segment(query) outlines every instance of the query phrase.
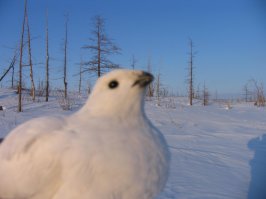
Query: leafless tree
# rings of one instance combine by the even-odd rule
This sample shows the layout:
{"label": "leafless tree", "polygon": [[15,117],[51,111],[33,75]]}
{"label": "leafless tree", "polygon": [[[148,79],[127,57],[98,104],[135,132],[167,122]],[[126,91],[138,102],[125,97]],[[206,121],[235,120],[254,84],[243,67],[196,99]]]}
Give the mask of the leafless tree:
{"label": "leafless tree", "polygon": [[79,90],[78,88],[79,92],[79,95],[81,95],[81,90],[82,82],[82,78],[83,64],[83,59],[81,58],[80,66],[79,70],[80,68],[79,73]]}
{"label": "leafless tree", "polygon": [[31,92],[32,100],[35,101],[35,85],[33,75],[33,66],[32,62],[31,45],[31,40],[30,33],[29,22],[27,8],[26,6],[25,13],[25,21],[27,30],[28,42],[27,40],[28,46],[28,56],[30,69],[30,73],[31,87]]}
{"label": "leafless tree", "polygon": [[[14,66],[17,60],[17,51],[16,51],[13,57],[9,66],[5,71],[4,73],[0,78],[0,83],[4,78],[7,74],[8,74],[11,69],[15,70],[14,69]],[[12,88],[13,86],[13,75],[12,77]]]}
{"label": "leafless tree", "polygon": [[250,83],[246,83],[243,88],[244,94],[245,102],[248,102],[252,100],[251,97],[252,99],[252,91],[250,91],[249,84]]}
{"label": "leafless tree", "polygon": [[264,88],[262,83],[258,84],[258,82],[254,79],[250,80],[254,83],[255,88],[256,98],[255,105],[258,106],[265,106],[266,102],[266,99],[264,93]]}
{"label": "leafless tree", "polygon": [[14,86],[14,82],[15,68],[15,63],[12,67],[12,72],[11,83],[11,87],[13,90]]}
{"label": "leafless tree", "polygon": [[245,100],[245,102],[248,102],[248,94],[249,92],[247,84],[245,84],[243,88],[244,92]]}
{"label": "leafless tree", "polygon": [[87,84],[87,94],[90,95],[92,88],[90,81],[88,79]]}
{"label": "leafless tree", "polygon": [[207,88],[205,84],[205,83],[204,81],[203,92],[203,105],[206,106],[208,105],[209,101],[209,93]]}
{"label": "leafless tree", "polygon": [[41,97],[45,95],[45,87],[43,83],[43,80],[42,82],[39,78],[38,83],[37,89],[36,96]]}
{"label": "leafless tree", "polygon": [[134,55],[132,55],[131,64],[132,69],[135,70],[135,68],[137,61]]}
{"label": "leafless tree", "polygon": [[97,16],[93,18],[93,24],[92,37],[90,38],[91,44],[83,46],[84,49],[88,49],[92,52],[93,56],[91,57],[90,61],[84,63],[86,67],[83,71],[87,71],[91,73],[96,73],[99,78],[103,73],[104,73],[111,69],[117,68],[120,66],[117,64],[115,64],[107,57],[113,54],[116,54],[120,52],[120,48],[116,46],[110,38],[108,38],[105,32],[105,22],[104,18],[100,16]]}
{"label": "leafless tree", "polygon": [[22,26],[21,38],[20,45],[20,56],[19,69],[19,73],[18,90],[18,112],[22,112],[22,74],[23,62],[22,64],[23,58],[23,49],[24,43],[23,45],[24,41],[24,33],[25,21],[27,9],[27,0],[25,0],[24,3],[24,14]]}
{"label": "leafless tree", "polygon": [[200,99],[201,98],[200,89],[200,84],[198,84],[197,87],[197,89],[194,95],[195,100],[196,99]]}
{"label": "leafless tree", "polygon": [[[147,93],[148,97],[153,97],[154,93],[154,84],[152,81],[148,86]],[[152,73],[152,68],[151,59],[149,56],[147,64],[147,71],[150,73]]]}
{"label": "leafless tree", "polygon": [[66,16],[65,27],[65,33],[64,48],[64,79],[63,77],[64,85],[64,97],[67,98],[67,84],[68,86],[67,79],[67,52],[68,36],[68,16]]}
{"label": "leafless tree", "polygon": [[194,89],[194,59],[195,53],[193,47],[194,49],[194,45],[192,39],[189,39],[189,53],[188,70],[188,93],[189,101],[189,105],[193,105]]}
{"label": "leafless tree", "polygon": [[46,13],[46,79],[45,94],[45,101],[48,102],[49,98],[49,42],[48,27],[48,10]]}
{"label": "leafless tree", "polygon": [[11,78],[11,88],[14,88],[14,81],[15,69],[15,65],[17,61],[19,49],[18,46],[15,49],[15,51],[11,61],[8,68],[5,70],[3,74],[0,78],[0,83],[4,78],[7,74],[8,74],[11,69],[12,69]]}
{"label": "leafless tree", "polygon": [[160,106],[161,104],[161,76],[159,72],[156,77],[156,83],[155,81],[156,86],[156,90],[155,90],[157,101],[157,105]]}

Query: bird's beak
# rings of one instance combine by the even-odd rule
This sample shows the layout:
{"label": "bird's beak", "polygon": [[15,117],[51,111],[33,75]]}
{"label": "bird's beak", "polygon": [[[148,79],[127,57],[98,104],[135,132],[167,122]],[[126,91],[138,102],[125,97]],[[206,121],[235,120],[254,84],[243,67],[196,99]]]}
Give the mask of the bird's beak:
{"label": "bird's beak", "polygon": [[153,75],[147,72],[145,72],[143,71],[139,76],[138,74],[137,80],[133,83],[132,87],[137,86],[135,85],[139,85],[141,87],[145,87],[152,82],[154,78]]}

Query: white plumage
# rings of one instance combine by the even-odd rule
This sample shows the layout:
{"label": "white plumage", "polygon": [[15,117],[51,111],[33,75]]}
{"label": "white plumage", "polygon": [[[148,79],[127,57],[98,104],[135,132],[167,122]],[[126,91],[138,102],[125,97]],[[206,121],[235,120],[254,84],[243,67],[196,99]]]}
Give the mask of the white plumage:
{"label": "white plumage", "polygon": [[169,165],[169,154],[166,143],[161,133],[149,122],[144,113],[143,108],[145,88],[152,80],[152,75],[141,71],[117,70],[99,78],[89,99],[82,109],[70,116],[60,118],[52,117],[33,119],[21,125],[11,132],[0,146],[0,199],[151,199],[162,190],[167,180]]}

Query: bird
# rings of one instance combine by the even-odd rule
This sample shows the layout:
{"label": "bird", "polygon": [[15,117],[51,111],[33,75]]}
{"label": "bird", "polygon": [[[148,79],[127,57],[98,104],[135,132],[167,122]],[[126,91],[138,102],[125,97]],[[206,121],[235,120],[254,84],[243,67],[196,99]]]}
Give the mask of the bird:
{"label": "bird", "polygon": [[163,189],[167,181],[169,173],[170,153],[164,136],[151,122],[147,117],[144,110],[144,101],[146,87],[154,80],[152,74],[141,70],[117,69],[101,76],[96,82],[92,92],[82,107],[71,115],[65,116],[49,116],[32,119],[14,129],[5,138],[0,147],[0,199],[132,199],[151,199],[157,196]]}

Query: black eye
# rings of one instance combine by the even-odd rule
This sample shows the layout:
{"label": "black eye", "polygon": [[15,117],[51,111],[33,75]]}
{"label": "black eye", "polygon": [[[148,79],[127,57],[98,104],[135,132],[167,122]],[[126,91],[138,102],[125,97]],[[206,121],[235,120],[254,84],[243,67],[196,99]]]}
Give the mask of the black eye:
{"label": "black eye", "polygon": [[113,89],[117,87],[118,87],[119,83],[115,80],[114,80],[110,82],[108,86],[109,86],[109,88]]}

